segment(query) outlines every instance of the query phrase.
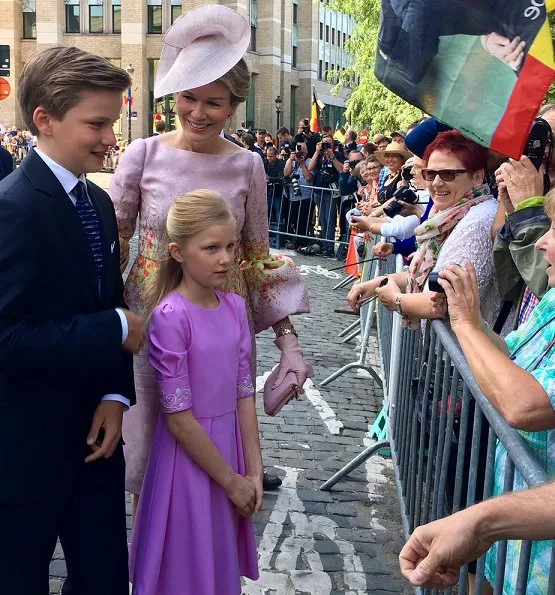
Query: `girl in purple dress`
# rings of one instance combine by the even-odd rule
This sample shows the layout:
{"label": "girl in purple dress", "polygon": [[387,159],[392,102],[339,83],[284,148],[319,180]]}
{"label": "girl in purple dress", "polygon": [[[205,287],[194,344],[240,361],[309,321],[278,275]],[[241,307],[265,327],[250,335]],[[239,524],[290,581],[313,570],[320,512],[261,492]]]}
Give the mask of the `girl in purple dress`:
{"label": "girl in purple dress", "polygon": [[241,590],[240,576],[258,579],[255,535],[251,516],[261,509],[263,471],[252,381],[250,371],[251,338],[244,299],[236,294],[221,291],[234,260],[237,237],[236,221],[228,204],[217,192],[197,189],[178,198],[170,208],[166,226],[166,256],[146,289],[145,302],[150,318],[148,358],[155,372],[159,393],[160,411],[133,530],[130,557],[130,574],[134,595],[239,595]]}

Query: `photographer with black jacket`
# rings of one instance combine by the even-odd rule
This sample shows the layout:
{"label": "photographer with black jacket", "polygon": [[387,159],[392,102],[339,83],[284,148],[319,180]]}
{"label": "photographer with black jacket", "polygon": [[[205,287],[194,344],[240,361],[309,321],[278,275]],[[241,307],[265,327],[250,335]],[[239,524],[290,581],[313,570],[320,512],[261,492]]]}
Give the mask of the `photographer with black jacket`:
{"label": "photographer with black jacket", "polygon": [[[284,171],[285,163],[282,159],[278,159],[278,151],[276,147],[272,146],[267,148],[266,157],[264,164],[267,181],[267,193],[269,224],[269,229],[284,232],[288,213],[288,202],[284,194]],[[270,232],[270,238],[277,235],[276,244],[277,249],[283,247],[285,241],[283,236]]]}
{"label": "photographer with black jacket", "polygon": [[314,175],[313,183],[315,188],[313,194],[314,202],[319,210],[319,222],[321,229],[320,233],[323,240],[323,255],[334,257],[335,230],[340,201],[340,196],[338,188],[339,175],[343,168],[344,157],[342,153],[333,149],[334,145],[334,138],[328,135],[323,137],[322,141],[317,144],[315,153],[308,168]]}

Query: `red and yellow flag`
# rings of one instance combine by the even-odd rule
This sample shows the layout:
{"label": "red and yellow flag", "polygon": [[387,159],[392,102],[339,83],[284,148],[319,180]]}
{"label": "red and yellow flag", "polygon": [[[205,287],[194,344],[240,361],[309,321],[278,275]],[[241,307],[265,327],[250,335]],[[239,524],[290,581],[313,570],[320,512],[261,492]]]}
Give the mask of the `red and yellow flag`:
{"label": "red and yellow flag", "polygon": [[320,132],[320,108],[318,104],[315,88],[313,86],[313,96],[311,110],[310,128],[312,132]]}

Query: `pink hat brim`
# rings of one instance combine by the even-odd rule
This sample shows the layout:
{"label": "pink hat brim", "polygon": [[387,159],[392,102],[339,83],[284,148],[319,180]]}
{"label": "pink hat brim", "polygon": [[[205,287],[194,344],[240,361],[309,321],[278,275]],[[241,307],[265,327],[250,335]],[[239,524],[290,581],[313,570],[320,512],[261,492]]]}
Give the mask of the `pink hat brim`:
{"label": "pink hat brim", "polygon": [[236,11],[221,5],[204,5],[189,11],[176,20],[164,36],[164,42],[154,88],[155,98],[185,90],[191,90],[214,82],[234,67],[246,53],[250,42],[250,28],[248,22]]}

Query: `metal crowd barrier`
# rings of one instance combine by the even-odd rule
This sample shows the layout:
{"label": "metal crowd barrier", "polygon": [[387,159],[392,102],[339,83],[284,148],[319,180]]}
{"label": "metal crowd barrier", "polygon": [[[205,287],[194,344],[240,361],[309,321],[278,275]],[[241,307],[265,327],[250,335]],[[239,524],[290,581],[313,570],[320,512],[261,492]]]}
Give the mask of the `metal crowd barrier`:
{"label": "metal crowd barrier", "polygon": [[[404,530],[406,538],[418,526],[445,516],[492,496],[494,481],[496,446],[501,443],[507,451],[507,462],[502,480],[504,492],[512,490],[514,475],[518,470],[528,487],[539,486],[548,480],[545,470],[526,447],[518,431],[510,427],[480,390],[454,336],[445,322],[437,320],[426,323],[424,332],[402,329],[398,323],[398,316],[378,305],[378,333],[382,364],[382,375],[389,407],[388,426],[390,439],[373,444],[321,486],[321,490],[328,490],[373,454],[389,446],[391,450]],[[516,594],[526,594],[532,542],[521,542],[516,583],[509,585]],[[507,556],[507,541],[498,544],[493,587],[496,593],[503,593]],[[475,577],[475,593],[481,593],[486,581],[484,555],[470,568]],[[469,565],[462,569],[455,593],[465,593],[469,589]],[[547,593],[555,593],[555,552],[553,552]],[[417,593],[437,593],[437,590],[416,589]]]}
{"label": "metal crowd barrier", "polygon": [[279,182],[268,182],[267,187],[268,219],[271,242],[275,248],[283,248],[287,240],[297,248],[318,245],[321,253],[325,252],[330,253],[336,249],[346,254],[350,229],[344,215],[355,205],[355,199],[352,195],[341,197],[338,188],[318,187],[310,185]]}
{"label": "metal crowd barrier", "polygon": [[[372,321],[375,305],[373,300],[362,305],[360,312],[359,320],[360,330],[356,328],[357,320],[341,333],[347,333],[352,332],[341,342],[346,343],[357,335],[362,333],[360,351],[358,359],[343,366],[325,379],[321,381],[320,386],[324,387],[347,372],[353,369],[364,369],[370,374],[378,386],[382,387],[382,379],[377,371],[367,363],[367,358],[372,328]],[[364,265],[361,277],[361,282],[374,278],[376,274],[385,274],[380,272],[380,266],[387,266],[389,260],[368,259]],[[365,257],[372,254],[371,245],[369,245]]]}

